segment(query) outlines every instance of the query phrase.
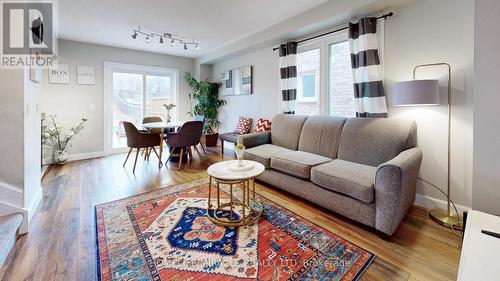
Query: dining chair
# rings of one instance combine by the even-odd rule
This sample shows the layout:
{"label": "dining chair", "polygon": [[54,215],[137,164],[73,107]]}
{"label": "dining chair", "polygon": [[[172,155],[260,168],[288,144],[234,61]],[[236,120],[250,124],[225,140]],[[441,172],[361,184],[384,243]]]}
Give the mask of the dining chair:
{"label": "dining chair", "polygon": [[[186,149],[189,156],[192,160],[192,155],[191,146],[195,146],[199,144],[202,135],[203,125],[203,121],[189,121],[184,123],[182,127],[176,132],[169,134],[167,138],[167,144],[171,147],[171,151],[174,151],[176,149],[180,149],[179,164],[179,170],[182,166],[182,161],[184,154],[184,149]],[[172,156],[172,152],[166,161],[165,165],[167,165]]]}
{"label": "dining chair", "polygon": [[130,122],[123,121],[123,125],[124,127],[127,140],[127,146],[129,147],[129,151],[123,164],[124,167],[133,149],[137,149],[133,169],[133,173],[135,173],[135,169],[140,149],[148,150],[150,148],[152,149],[159,159],[159,156],[154,147],[160,145],[160,139],[158,135],[147,133],[140,132],[135,125]]}
{"label": "dining chair", "polygon": [[[162,122],[162,120],[160,117],[154,116],[150,116],[148,117],[144,117],[142,121],[142,124],[153,123],[158,122]],[[161,133],[161,129],[159,128],[154,128],[150,129],[143,129],[138,131],[145,132],[146,132],[150,134],[158,135]],[[146,161],[147,157],[148,158],[151,152],[150,149],[147,149],[142,152]]]}
{"label": "dining chair", "polygon": [[[202,115],[196,115],[194,119],[196,121],[200,121],[204,122],[202,124],[202,130],[205,122],[205,117]],[[202,132],[202,136],[200,138],[200,145],[205,154],[206,154],[206,150],[203,144],[203,139],[204,135]],[[196,149],[196,146],[195,147]]]}

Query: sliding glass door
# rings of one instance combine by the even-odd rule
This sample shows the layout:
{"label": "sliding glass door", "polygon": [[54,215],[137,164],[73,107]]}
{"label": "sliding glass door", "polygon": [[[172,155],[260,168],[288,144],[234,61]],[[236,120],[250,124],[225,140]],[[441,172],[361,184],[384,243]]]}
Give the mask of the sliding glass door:
{"label": "sliding glass door", "polygon": [[[177,81],[178,71],[176,70],[145,66],[133,65],[127,65],[111,63],[105,63],[105,90],[106,94],[105,109],[105,145],[107,153],[119,152],[123,151],[126,146],[126,137],[123,125],[124,121],[133,122],[139,129],[145,116],[155,116],[166,120],[166,111],[163,106],[165,104],[176,104],[177,98]],[[173,120],[177,119],[175,107],[171,114]]]}

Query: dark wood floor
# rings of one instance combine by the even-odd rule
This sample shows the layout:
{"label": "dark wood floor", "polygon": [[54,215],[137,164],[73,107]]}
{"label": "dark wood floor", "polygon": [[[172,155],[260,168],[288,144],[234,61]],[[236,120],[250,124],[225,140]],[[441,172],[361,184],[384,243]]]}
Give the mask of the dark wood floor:
{"label": "dark wood floor", "polygon": [[[195,153],[195,159],[181,170],[176,167],[158,169],[156,158],[152,157],[150,163],[139,160],[135,176],[132,172],[132,162],[125,168],[121,167],[125,155],[119,155],[103,158],[72,162],[60,167],[53,167],[43,180],[43,200],[32,221],[29,234],[23,236],[19,241],[14,255],[4,276],[3,281],[24,280],[65,280],[96,280],[96,259],[94,205],[98,204],[206,176],[206,168],[211,164],[224,159],[220,154],[219,148],[209,150],[202,158]],[[424,209],[414,207],[409,213],[393,236],[388,240],[383,240],[372,230],[358,225],[316,207],[295,197],[259,184],[257,188],[260,194],[296,212],[338,235],[376,254],[377,258],[365,273],[362,280],[456,280],[459,257],[459,238],[449,230],[434,223],[428,218]],[[233,152],[227,151],[225,158],[233,158]]]}

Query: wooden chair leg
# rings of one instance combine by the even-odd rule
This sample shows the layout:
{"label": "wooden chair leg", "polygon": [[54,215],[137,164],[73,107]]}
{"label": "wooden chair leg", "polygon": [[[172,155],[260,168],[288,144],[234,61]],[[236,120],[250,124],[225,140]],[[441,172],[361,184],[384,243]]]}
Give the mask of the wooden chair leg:
{"label": "wooden chair leg", "polygon": [[[166,161],[165,162],[165,166],[168,170],[168,162],[170,161],[172,154],[171,152],[170,152],[168,157]],[[174,149],[176,148],[172,148],[172,152]]]}
{"label": "wooden chair leg", "polygon": [[203,143],[200,142],[200,146],[201,144],[202,149],[204,152],[204,154],[206,154],[206,150],[203,144]]}
{"label": "wooden chair leg", "polygon": [[201,158],[201,155],[196,145],[194,146],[193,146],[200,158]]}
{"label": "wooden chair leg", "polygon": [[139,154],[140,149],[138,147],[137,150],[136,155],[133,168],[133,173],[135,173],[135,170],[137,161]]}
{"label": "wooden chair leg", "polygon": [[130,148],[126,157],[125,162],[124,160],[123,166],[125,166],[128,159],[133,149],[134,148]]}
{"label": "wooden chair leg", "polygon": [[192,159],[192,150],[191,146],[189,148],[188,146],[188,151],[190,162]]}
{"label": "wooden chair leg", "polygon": [[158,159],[160,159],[159,155],[154,147],[152,147],[153,152],[155,153]]}
{"label": "wooden chair leg", "polygon": [[181,148],[179,159],[179,169],[181,169],[183,156],[184,150],[184,148]]}
{"label": "wooden chair leg", "polygon": [[223,156],[224,154],[224,140],[221,139],[221,150]]}

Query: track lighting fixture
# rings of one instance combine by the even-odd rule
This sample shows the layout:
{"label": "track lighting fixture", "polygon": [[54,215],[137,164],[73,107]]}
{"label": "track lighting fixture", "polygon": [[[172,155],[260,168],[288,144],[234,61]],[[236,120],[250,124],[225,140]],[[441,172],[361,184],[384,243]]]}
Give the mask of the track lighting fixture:
{"label": "track lighting fixture", "polygon": [[152,39],[158,37],[159,37],[159,43],[162,44],[166,42],[170,41],[171,46],[175,46],[176,40],[179,45],[183,46],[184,50],[188,50],[188,45],[194,46],[193,47],[197,50],[199,50],[199,43],[192,40],[180,39],[182,38],[175,37],[170,33],[164,33],[146,32],[142,30],[140,26],[136,29],[132,29],[133,33],[131,36],[135,40],[139,34],[140,35],[145,36],[145,39],[146,43],[151,43]]}

